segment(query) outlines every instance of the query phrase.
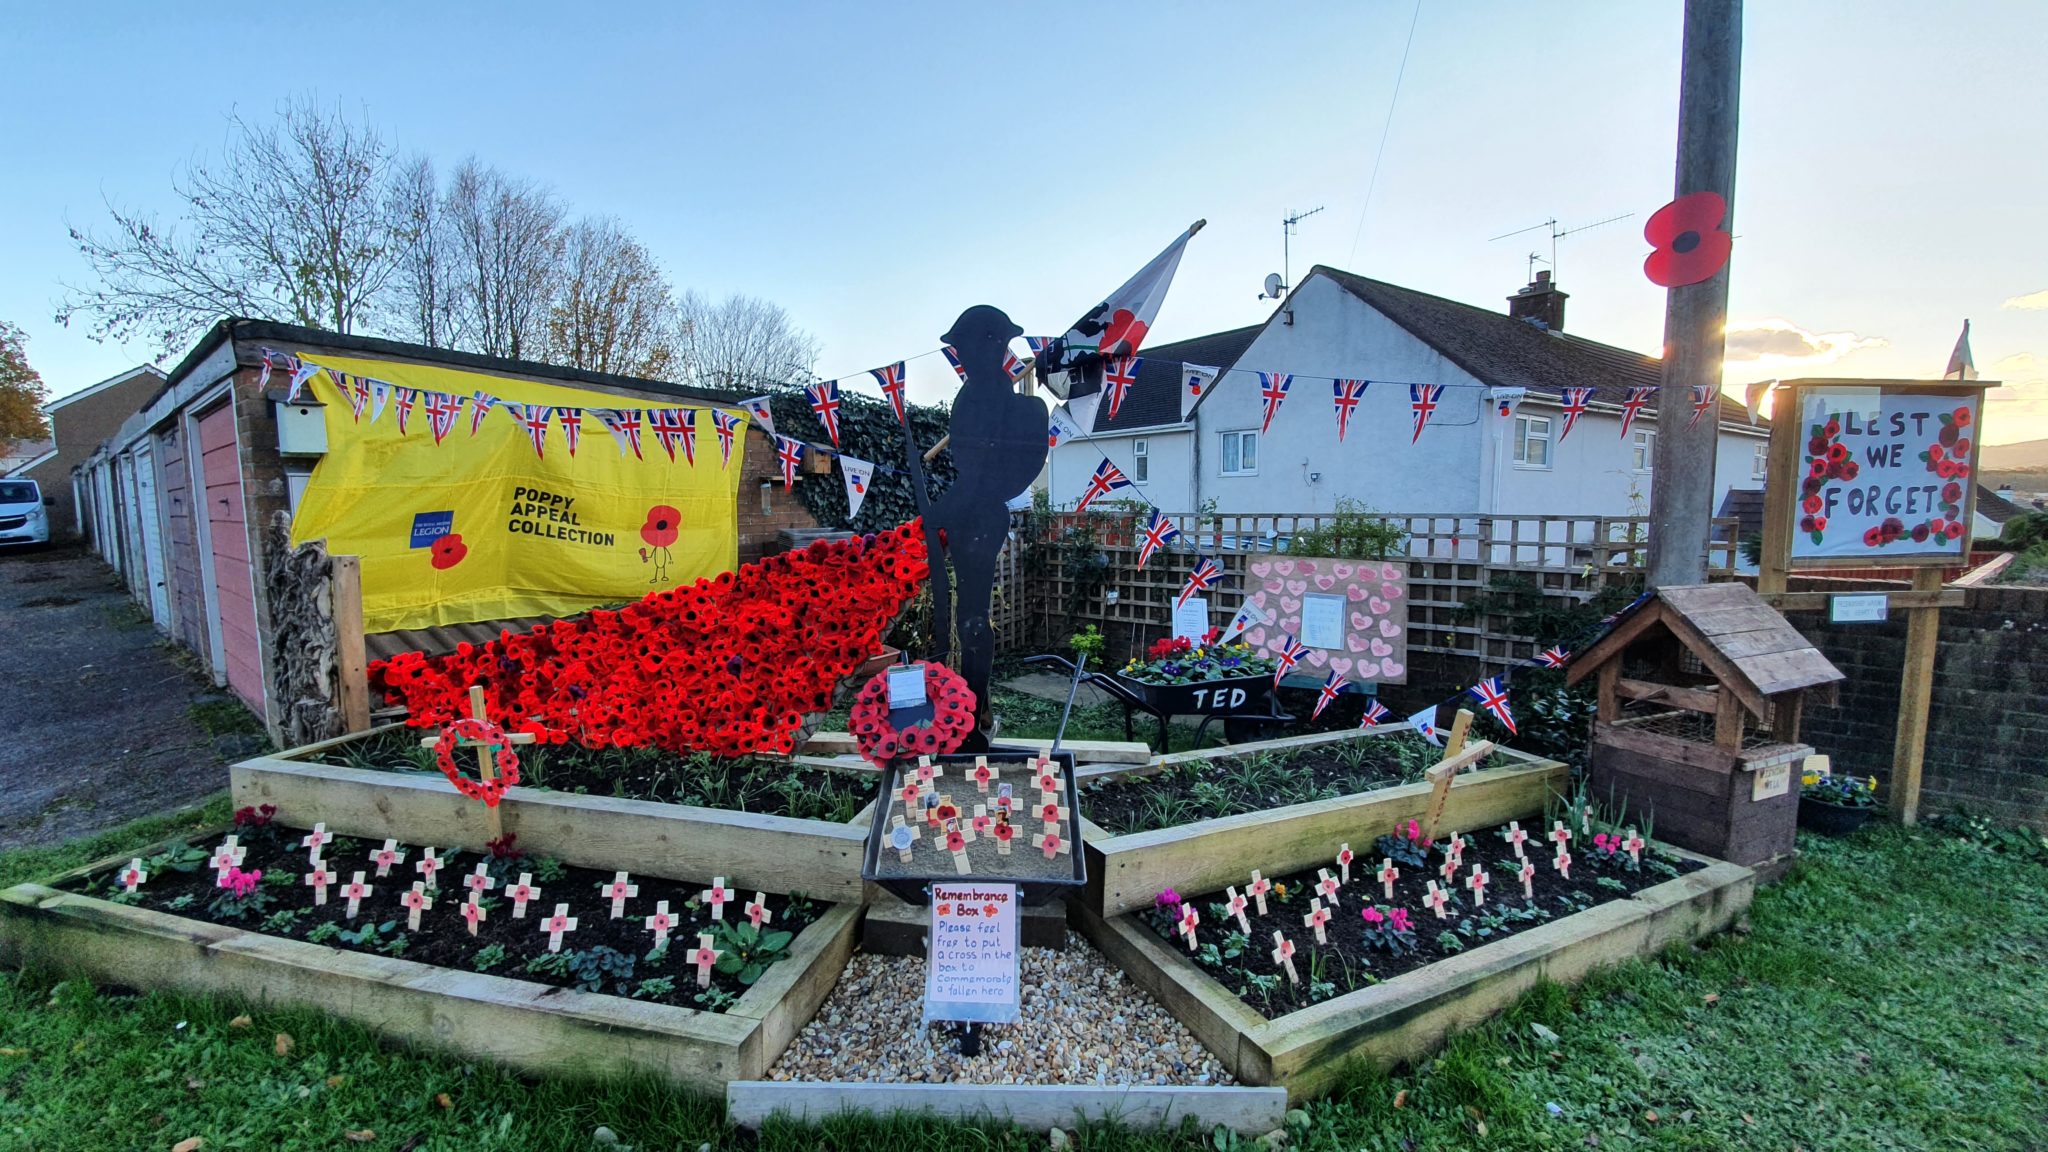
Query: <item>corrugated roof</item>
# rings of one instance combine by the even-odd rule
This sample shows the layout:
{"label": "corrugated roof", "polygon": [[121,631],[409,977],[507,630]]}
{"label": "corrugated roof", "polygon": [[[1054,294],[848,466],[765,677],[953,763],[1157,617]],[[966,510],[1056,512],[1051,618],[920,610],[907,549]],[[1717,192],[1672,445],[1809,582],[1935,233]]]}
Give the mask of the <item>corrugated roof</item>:
{"label": "corrugated roof", "polygon": [[1976,486],[1976,511],[1995,523],[2002,525],[2026,510],[1981,483]]}
{"label": "corrugated roof", "polygon": [[1138,379],[1123,402],[1114,421],[1106,419],[1106,405],[1100,412],[1095,434],[1116,433],[1181,423],[1180,381],[1183,363],[1228,368],[1234,365],[1266,325],[1259,324],[1170,343],[1142,347]]}

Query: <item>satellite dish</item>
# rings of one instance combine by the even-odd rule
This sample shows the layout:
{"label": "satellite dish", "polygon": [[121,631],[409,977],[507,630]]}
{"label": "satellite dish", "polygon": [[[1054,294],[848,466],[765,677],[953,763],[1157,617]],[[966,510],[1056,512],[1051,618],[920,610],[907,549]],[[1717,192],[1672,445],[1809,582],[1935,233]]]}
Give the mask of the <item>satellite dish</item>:
{"label": "satellite dish", "polygon": [[1268,274],[1264,281],[1264,292],[1261,298],[1279,299],[1285,286],[1279,273]]}

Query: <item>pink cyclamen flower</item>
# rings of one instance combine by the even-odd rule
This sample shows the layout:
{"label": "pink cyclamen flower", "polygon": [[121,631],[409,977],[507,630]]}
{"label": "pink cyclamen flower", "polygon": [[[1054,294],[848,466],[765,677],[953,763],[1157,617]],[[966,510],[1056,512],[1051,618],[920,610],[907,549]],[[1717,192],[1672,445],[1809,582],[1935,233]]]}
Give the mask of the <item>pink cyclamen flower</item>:
{"label": "pink cyclamen flower", "polygon": [[1406,909],[1396,908],[1389,913],[1389,926],[1392,931],[1403,932],[1410,930],[1409,914]]}
{"label": "pink cyclamen flower", "polygon": [[1362,918],[1369,925],[1378,926],[1385,920],[1385,916],[1375,908],[1368,906],[1362,910]]}
{"label": "pink cyclamen flower", "polygon": [[1182,902],[1175,889],[1169,888],[1159,893],[1155,900],[1155,906],[1161,907],[1176,906]]}
{"label": "pink cyclamen flower", "polygon": [[1407,838],[1411,840],[1422,840],[1422,834],[1418,821],[1411,819],[1408,824],[1407,833]]}
{"label": "pink cyclamen flower", "polygon": [[226,874],[224,886],[230,888],[235,898],[245,898],[256,889],[262,875],[261,871],[245,871],[231,867]]}
{"label": "pink cyclamen flower", "polygon": [[1602,852],[1610,851],[1610,837],[1606,834],[1596,834],[1594,841],[1595,847]]}

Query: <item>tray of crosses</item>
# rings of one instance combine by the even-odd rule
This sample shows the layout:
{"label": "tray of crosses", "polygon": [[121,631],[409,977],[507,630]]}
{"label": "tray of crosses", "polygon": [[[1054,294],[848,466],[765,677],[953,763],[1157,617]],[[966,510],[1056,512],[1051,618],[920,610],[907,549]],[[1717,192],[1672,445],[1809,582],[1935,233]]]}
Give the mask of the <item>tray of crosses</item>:
{"label": "tray of crosses", "polygon": [[1078,834],[1078,794],[1072,753],[997,749],[985,754],[954,754],[894,760],[888,767],[866,845],[863,877],[911,903],[922,903],[931,881],[967,879],[1018,884],[1023,904],[1042,904],[1086,882],[1086,862]]}

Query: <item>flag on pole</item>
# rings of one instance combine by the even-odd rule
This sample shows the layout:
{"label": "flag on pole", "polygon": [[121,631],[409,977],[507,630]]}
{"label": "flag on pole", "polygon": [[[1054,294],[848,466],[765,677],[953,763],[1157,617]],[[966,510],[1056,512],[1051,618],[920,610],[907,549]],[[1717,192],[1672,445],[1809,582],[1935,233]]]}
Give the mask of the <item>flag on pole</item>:
{"label": "flag on pole", "polygon": [[1364,728],[1376,727],[1382,719],[1389,715],[1389,711],[1378,700],[1370,700],[1364,710],[1359,727]]}
{"label": "flag on pole", "polygon": [[1483,680],[1467,690],[1494,719],[1504,726],[1512,735],[1518,733],[1509,705],[1509,696],[1499,677],[1495,676]]}
{"label": "flag on pole", "polygon": [[798,468],[806,447],[803,442],[775,434],[774,439],[778,461],[787,492],[793,488]]}
{"label": "flag on pole", "polygon": [[428,392],[425,409],[434,443],[438,446],[451,431],[460,416],[464,398],[442,392]]}
{"label": "flag on pole", "polygon": [[1086,489],[1077,503],[1076,512],[1084,512],[1093,501],[1111,491],[1130,486],[1130,482],[1112,462],[1105,458],[1096,468]]}
{"label": "flag on pole", "polygon": [[1360,403],[1369,383],[1367,380],[1338,378],[1333,381],[1334,402],[1340,443],[1344,441],[1347,433],[1349,420]]}
{"label": "flag on pole", "polygon": [[582,408],[566,407],[558,407],[556,411],[557,420],[561,427],[570,456],[575,457],[580,441],[580,434],[583,412]]}
{"label": "flag on pole", "polygon": [[1970,321],[1966,319],[1943,375],[1943,379],[1953,378],[1965,381],[1979,379],[1969,341]]}
{"label": "flag on pole", "polygon": [[1560,443],[1567,437],[1579,418],[1587,412],[1589,399],[1594,390],[1590,387],[1570,387],[1562,390],[1561,403],[1564,420],[1558,439]]}
{"label": "flag on pole", "polygon": [[1193,409],[1220,374],[1221,369],[1217,367],[1183,363],[1181,370],[1181,418],[1183,423],[1192,417]]}
{"label": "flag on pole", "polygon": [[1429,705],[1408,717],[1406,723],[1431,744],[1438,747],[1444,747],[1437,733],[1435,722],[1438,705]]}
{"label": "flag on pole", "polygon": [[1318,697],[1311,714],[1311,720],[1318,718],[1323,710],[1350,686],[1341,674],[1333,670],[1318,691]]}
{"label": "flag on pole", "polygon": [[1219,643],[1229,644],[1255,624],[1264,623],[1267,618],[1248,600],[1233,616],[1220,638]]}
{"label": "flag on pole", "polygon": [[1123,402],[1136,382],[1143,358],[1134,355],[1106,356],[1103,362],[1104,393],[1108,402],[1107,419],[1115,420]]}
{"label": "flag on pole", "polygon": [[806,391],[812,409],[825,428],[835,449],[839,444],[839,410],[841,406],[837,379],[806,385]]}
{"label": "flag on pole", "polygon": [[740,426],[740,417],[713,408],[712,413],[715,431],[719,441],[722,455],[722,466],[729,468],[732,451],[736,434]]}
{"label": "flag on pole", "polygon": [[770,397],[760,396],[740,401],[741,406],[761,428],[772,436],[776,434]]}
{"label": "flag on pole", "polygon": [[1066,413],[1064,405],[1054,407],[1050,412],[1048,438],[1050,448],[1054,448],[1069,440],[1083,437],[1082,431]]}
{"label": "flag on pole", "polygon": [[1655,389],[1650,386],[1635,386],[1629,388],[1622,403],[1622,414],[1621,439],[1628,439],[1633,421],[1647,403]]}
{"label": "flag on pole", "polygon": [[1411,438],[1411,444],[1418,442],[1420,434],[1441,400],[1444,385],[1410,384],[1409,388],[1413,415],[1413,434]]}
{"label": "flag on pole", "polygon": [[[641,432],[643,424],[643,411],[638,409],[622,409],[597,408],[589,410],[613,437],[622,457],[629,451],[637,459],[643,459],[641,444]],[[670,454],[673,459],[672,448]]]}
{"label": "flag on pole", "polygon": [[1197,592],[1211,590],[1224,573],[1220,564],[1212,558],[1202,557],[1188,576],[1187,582],[1176,601],[1176,608],[1183,606],[1189,598]]}
{"label": "flag on pole", "polygon": [[1156,319],[1188,240],[1206,224],[1199,220],[1109,296],[1087,310],[1060,339],[1060,362],[1042,365],[1041,374],[1049,391],[1069,405],[1070,414],[1080,426],[1092,432],[1097,429],[1097,409],[1104,393],[1099,357],[1137,354]]}
{"label": "flag on pole", "polygon": [[1264,406],[1264,416],[1261,433],[1265,433],[1291,387],[1293,379],[1292,374],[1262,371],[1257,373],[1260,383],[1260,393]]}
{"label": "flag on pole", "polygon": [[862,504],[871,486],[875,467],[873,463],[849,456],[840,453],[839,462],[844,481],[848,506],[848,523],[858,516]]}
{"label": "flag on pole", "polygon": [[675,461],[677,445],[683,447],[685,463],[694,467],[694,442],[695,438],[694,409],[650,409],[646,415],[646,423],[671,461]]}
{"label": "flag on pole", "polygon": [[1561,669],[1565,667],[1572,653],[1558,646],[1553,646],[1537,654],[1536,660],[1545,667],[1555,669]]}
{"label": "flag on pole", "polygon": [[1176,526],[1159,509],[1155,508],[1143,531],[1140,553],[1136,567],[1141,571],[1154,553],[1181,535]]}
{"label": "flag on pole", "polygon": [[1280,686],[1282,678],[1297,665],[1309,649],[1291,633],[1284,635],[1283,645],[1276,656],[1276,668],[1273,684],[1276,689]]}
{"label": "flag on pole", "polygon": [[900,424],[907,424],[905,404],[905,362],[899,361],[891,365],[871,370],[870,374],[876,378],[885,396],[889,401]]}

